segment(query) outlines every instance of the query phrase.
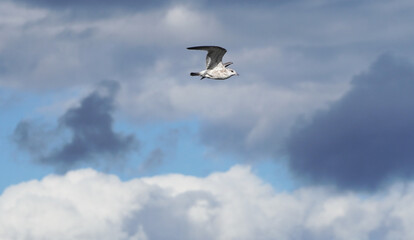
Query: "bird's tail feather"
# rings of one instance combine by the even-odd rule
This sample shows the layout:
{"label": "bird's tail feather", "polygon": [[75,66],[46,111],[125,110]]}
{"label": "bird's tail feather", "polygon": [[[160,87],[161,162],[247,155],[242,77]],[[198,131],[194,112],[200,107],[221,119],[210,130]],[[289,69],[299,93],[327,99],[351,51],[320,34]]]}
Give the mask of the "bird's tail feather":
{"label": "bird's tail feather", "polygon": [[200,74],[196,72],[191,72],[190,75],[193,76],[200,76]]}

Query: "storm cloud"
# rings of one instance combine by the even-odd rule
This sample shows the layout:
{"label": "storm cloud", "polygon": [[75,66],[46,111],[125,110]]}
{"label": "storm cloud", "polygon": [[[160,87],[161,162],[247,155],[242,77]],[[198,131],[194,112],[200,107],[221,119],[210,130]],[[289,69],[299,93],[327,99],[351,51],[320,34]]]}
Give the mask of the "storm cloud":
{"label": "storm cloud", "polygon": [[[101,83],[96,91],[87,96],[81,101],[79,106],[68,109],[59,120],[59,128],[53,131],[58,132],[68,131],[71,136],[68,141],[64,142],[59,146],[54,146],[54,143],[46,142],[46,139],[53,139],[51,131],[47,131],[33,123],[29,121],[23,121],[18,124],[14,132],[14,139],[20,148],[24,149],[36,156],[36,162],[57,167],[61,171],[65,171],[82,162],[89,162],[99,159],[122,159],[124,155],[137,148],[138,142],[133,135],[125,135],[114,132],[113,125],[114,97],[119,88],[118,82],[107,81]],[[60,135],[53,138],[64,138],[64,132]],[[49,148],[53,145],[53,149]]]}
{"label": "storm cloud", "polygon": [[295,130],[288,142],[288,150],[290,157],[290,167],[297,174],[318,183],[333,183],[341,188],[373,190],[378,188],[395,178],[403,179],[412,178],[414,174],[414,103],[413,95],[414,91],[414,65],[408,61],[388,55],[381,55],[368,71],[353,78],[351,90],[327,110],[318,112],[308,124]]}

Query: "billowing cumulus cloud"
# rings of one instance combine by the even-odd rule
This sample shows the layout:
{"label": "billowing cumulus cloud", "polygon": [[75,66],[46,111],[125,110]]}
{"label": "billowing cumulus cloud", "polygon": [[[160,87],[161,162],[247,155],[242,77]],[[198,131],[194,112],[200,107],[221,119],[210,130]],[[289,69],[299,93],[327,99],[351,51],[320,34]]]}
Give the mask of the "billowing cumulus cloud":
{"label": "billowing cumulus cloud", "polygon": [[[48,130],[29,121],[23,121],[18,124],[14,132],[13,138],[19,147],[31,153],[35,157],[35,161],[42,164],[52,165],[64,171],[82,162],[87,162],[101,158],[105,159],[109,157],[117,159],[122,159],[124,155],[137,148],[138,142],[133,135],[125,135],[114,132],[113,127],[114,98],[119,86],[118,82],[109,81],[101,83],[97,90],[88,95],[81,101],[79,106],[73,107],[67,110],[59,120],[59,128],[54,130]],[[69,140],[62,142],[61,139],[65,139],[65,129],[70,135]],[[55,142],[48,142],[52,139],[57,140],[60,145]],[[60,132],[61,134],[57,136],[52,135]]]}
{"label": "billowing cumulus cloud", "polygon": [[167,175],[136,179],[124,182],[115,176],[100,173],[90,169],[72,171],[63,176],[50,175],[40,180],[26,182],[7,188],[0,197],[0,239],[138,239],[142,240],[147,239],[159,240],[164,239],[279,239],[283,240],[304,239],[334,240],[363,239],[410,239],[414,237],[414,232],[411,226],[414,214],[414,184],[397,184],[378,195],[362,198],[352,193],[337,193],[325,188],[302,188],[292,192],[277,192],[252,173],[248,167],[236,166],[226,172],[216,172],[204,178],[180,175]]}
{"label": "billowing cumulus cloud", "polygon": [[414,174],[414,103],[413,99],[414,85],[414,65],[406,60],[393,57],[389,55],[383,55],[372,65],[368,71],[355,77],[352,82],[352,87],[350,91],[327,110],[318,112],[308,124],[297,129],[292,135],[288,143],[288,151],[290,155],[290,167],[299,175],[319,183],[332,183],[344,188],[363,189],[375,189],[395,178],[412,178]]}

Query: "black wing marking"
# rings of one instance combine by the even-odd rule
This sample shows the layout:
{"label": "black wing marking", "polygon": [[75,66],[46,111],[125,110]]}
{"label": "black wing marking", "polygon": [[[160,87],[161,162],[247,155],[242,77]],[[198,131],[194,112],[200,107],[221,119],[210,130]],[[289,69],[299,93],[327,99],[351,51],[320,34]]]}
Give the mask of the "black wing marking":
{"label": "black wing marking", "polygon": [[223,64],[225,68],[226,67],[230,65],[234,63],[232,62],[227,62]]}
{"label": "black wing marking", "polygon": [[190,47],[186,49],[193,50],[203,50],[208,51],[206,58],[206,68],[208,69],[212,69],[217,66],[221,61],[222,63],[222,59],[227,50],[221,47],[217,46],[197,46],[193,47]]}

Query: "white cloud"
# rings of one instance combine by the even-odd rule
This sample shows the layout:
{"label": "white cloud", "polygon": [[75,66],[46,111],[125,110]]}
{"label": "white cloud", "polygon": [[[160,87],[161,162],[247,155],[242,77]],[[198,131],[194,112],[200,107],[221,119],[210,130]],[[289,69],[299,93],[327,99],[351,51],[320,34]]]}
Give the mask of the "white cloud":
{"label": "white cloud", "polygon": [[210,14],[182,5],[177,5],[126,14],[117,14],[101,18],[72,19],[64,14],[64,12],[32,8],[8,2],[0,3],[2,18],[0,22],[2,26],[0,38],[0,86],[24,88],[51,89],[61,87],[85,85],[105,79],[128,80],[136,80],[142,73],[141,71],[158,59],[166,50],[176,48],[183,53],[187,44],[204,40],[216,32],[221,30],[220,24]]}
{"label": "white cloud", "polygon": [[[108,39],[117,44],[127,44],[132,47],[140,45],[151,46],[170,46],[189,39],[192,39],[199,35],[203,29],[202,24],[207,17],[202,13],[196,11],[192,11],[185,7],[172,7],[169,9],[160,9],[142,12],[98,20],[91,23],[85,22],[86,26],[93,27],[99,31],[97,40],[102,41]],[[190,34],[195,34],[192,38]],[[196,32],[191,31],[196,30]]]}
{"label": "white cloud", "polygon": [[[33,9],[21,7],[16,6],[16,5],[6,1],[2,1],[0,4],[0,14],[3,16],[0,20],[0,24],[4,27],[11,29],[17,27],[21,27],[31,22],[35,21],[39,21],[47,15],[47,11],[38,9]],[[2,36],[2,38],[9,37],[7,36]]]}
{"label": "white cloud", "polygon": [[206,239],[352,239],[412,239],[414,235],[411,224],[414,219],[414,185],[401,183],[379,193],[363,197],[351,192],[339,193],[326,188],[302,188],[292,192],[277,192],[252,173],[249,167],[236,166],[226,172],[216,172],[204,178],[174,174],[122,181],[115,176],[101,173],[88,169],[73,171],[63,176],[50,175],[39,181],[35,180],[8,187],[0,197],[0,239],[6,239]]}

